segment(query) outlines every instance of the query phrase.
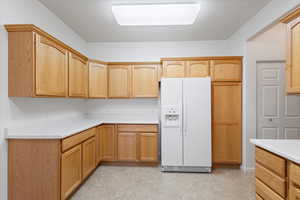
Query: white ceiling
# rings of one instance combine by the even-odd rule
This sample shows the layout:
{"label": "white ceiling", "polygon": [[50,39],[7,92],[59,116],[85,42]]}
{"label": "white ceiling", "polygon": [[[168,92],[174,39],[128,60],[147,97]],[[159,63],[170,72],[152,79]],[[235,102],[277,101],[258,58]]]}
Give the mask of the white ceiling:
{"label": "white ceiling", "polygon": [[[123,42],[146,41],[184,41],[207,40],[222,40],[228,38],[271,0],[186,0],[124,0],[39,0],[88,42]],[[185,26],[159,26],[145,27],[119,26],[112,15],[111,6],[114,3],[150,3],[181,2],[196,2],[200,2],[201,6],[200,13],[196,21],[193,25]]]}

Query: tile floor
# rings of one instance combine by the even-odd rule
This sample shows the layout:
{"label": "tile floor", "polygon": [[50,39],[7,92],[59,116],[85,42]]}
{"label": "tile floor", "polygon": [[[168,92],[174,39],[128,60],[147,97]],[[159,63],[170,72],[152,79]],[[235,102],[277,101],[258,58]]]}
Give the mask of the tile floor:
{"label": "tile floor", "polygon": [[242,172],[241,170],[231,169],[220,169],[214,170],[212,174],[182,173],[163,173],[156,167],[132,167],[100,166],[94,173],[81,187],[74,195],[71,199],[74,200],[255,200],[254,176],[254,172]]}

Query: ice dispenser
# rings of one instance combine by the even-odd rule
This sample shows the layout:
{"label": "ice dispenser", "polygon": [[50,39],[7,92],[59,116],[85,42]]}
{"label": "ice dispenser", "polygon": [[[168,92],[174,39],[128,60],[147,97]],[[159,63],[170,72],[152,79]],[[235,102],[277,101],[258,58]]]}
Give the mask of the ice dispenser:
{"label": "ice dispenser", "polygon": [[179,127],[180,123],[179,111],[179,107],[176,105],[172,105],[168,106],[164,106],[163,109],[164,116],[163,117],[164,122],[165,120],[164,126],[167,127]]}

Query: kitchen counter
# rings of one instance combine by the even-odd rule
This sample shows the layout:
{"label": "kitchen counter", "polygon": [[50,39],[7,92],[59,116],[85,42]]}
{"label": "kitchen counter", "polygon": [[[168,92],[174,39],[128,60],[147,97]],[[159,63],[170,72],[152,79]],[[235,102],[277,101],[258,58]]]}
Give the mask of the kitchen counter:
{"label": "kitchen counter", "polygon": [[296,163],[299,164],[300,164],[300,140],[271,140],[255,139],[251,139],[250,142],[255,145],[266,150],[278,155],[286,159]]}
{"label": "kitchen counter", "polygon": [[135,118],[125,119],[120,119],[116,118],[114,119],[110,118],[106,119],[102,118],[78,117],[79,118],[71,118],[60,120],[54,120],[46,123],[32,124],[23,127],[13,128],[7,128],[5,131],[5,135],[6,139],[61,139],[91,128],[98,126],[102,124],[159,124],[158,120],[152,119]]}

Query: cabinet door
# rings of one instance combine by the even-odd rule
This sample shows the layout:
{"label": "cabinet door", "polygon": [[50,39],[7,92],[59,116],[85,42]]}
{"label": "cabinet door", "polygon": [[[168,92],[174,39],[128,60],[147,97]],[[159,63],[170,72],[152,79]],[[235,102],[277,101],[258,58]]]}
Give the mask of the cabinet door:
{"label": "cabinet door", "polygon": [[121,161],[137,161],[137,135],[136,133],[124,132],[119,132],[118,135],[118,160]]}
{"label": "cabinet door", "polygon": [[104,125],[99,128],[101,140],[101,144],[99,144],[103,147],[101,148],[102,152],[102,161],[113,161],[116,159],[116,155],[115,151],[116,147],[116,141],[115,126],[113,125]]}
{"label": "cabinet door", "polygon": [[88,70],[87,63],[83,59],[76,55],[70,53],[69,58],[69,96],[72,97],[87,97],[88,95]]}
{"label": "cabinet door", "polygon": [[187,61],[186,66],[187,70],[187,77],[206,77],[210,75],[209,61]]}
{"label": "cabinet door", "polygon": [[183,61],[164,61],[163,64],[163,77],[176,78],[180,78],[185,77],[185,62]]}
{"label": "cabinet door", "polygon": [[103,64],[95,63],[89,63],[89,97],[94,98],[106,98],[107,96],[107,66]]}
{"label": "cabinet door", "polygon": [[67,92],[67,77],[68,55],[67,50],[57,44],[56,43],[36,34],[36,66],[35,70],[36,82],[35,86],[36,88],[36,95],[47,96],[62,96],[60,97],[66,96]]}
{"label": "cabinet door", "polygon": [[82,154],[83,164],[82,175],[83,179],[85,178],[95,169],[96,165],[96,149],[95,145],[96,141],[95,142],[95,137],[93,137],[83,143],[82,144]]}
{"label": "cabinet door", "polygon": [[131,65],[110,65],[108,69],[109,89],[109,97],[116,98],[126,98],[130,97],[131,85],[131,72],[132,68]]}
{"label": "cabinet door", "polygon": [[242,79],[242,64],[241,60],[213,60],[215,61],[211,61],[211,76],[213,81],[241,81]]}
{"label": "cabinet door", "polygon": [[140,139],[140,153],[139,151],[140,157],[140,161],[147,162],[153,162],[157,161],[157,133],[140,133],[139,137]]}
{"label": "cabinet door", "polygon": [[300,200],[300,188],[299,188],[292,183],[290,183],[289,192],[289,200]]}
{"label": "cabinet door", "polygon": [[61,198],[62,200],[67,199],[70,194],[80,185],[82,178],[82,150],[81,145],[77,145],[68,151],[63,154],[62,153],[61,174]]}
{"label": "cabinet door", "polygon": [[287,91],[288,93],[292,93],[299,94],[300,92],[300,40],[300,21],[299,19],[295,21],[288,25],[288,34],[289,40],[288,38],[289,46],[288,51],[287,66],[286,71],[287,69],[286,77],[287,75]]}
{"label": "cabinet door", "polygon": [[158,95],[158,77],[157,66],[155,65],[134,65],[133,68],[133,97],[157,97]]}
{"label": "cabinet door", "polygon": [[213,96],[212,100],[213,110],[213,162],[220,164],[241,164],[241,118],[242,106],[241,83],[213,83]]}
{"label": "cabinet door", "polygon": [[102,159],[102,141],[101,128],[102,126],[98,127],[97,126],[95,138],[96,142],[96,165],[100,163]]}

